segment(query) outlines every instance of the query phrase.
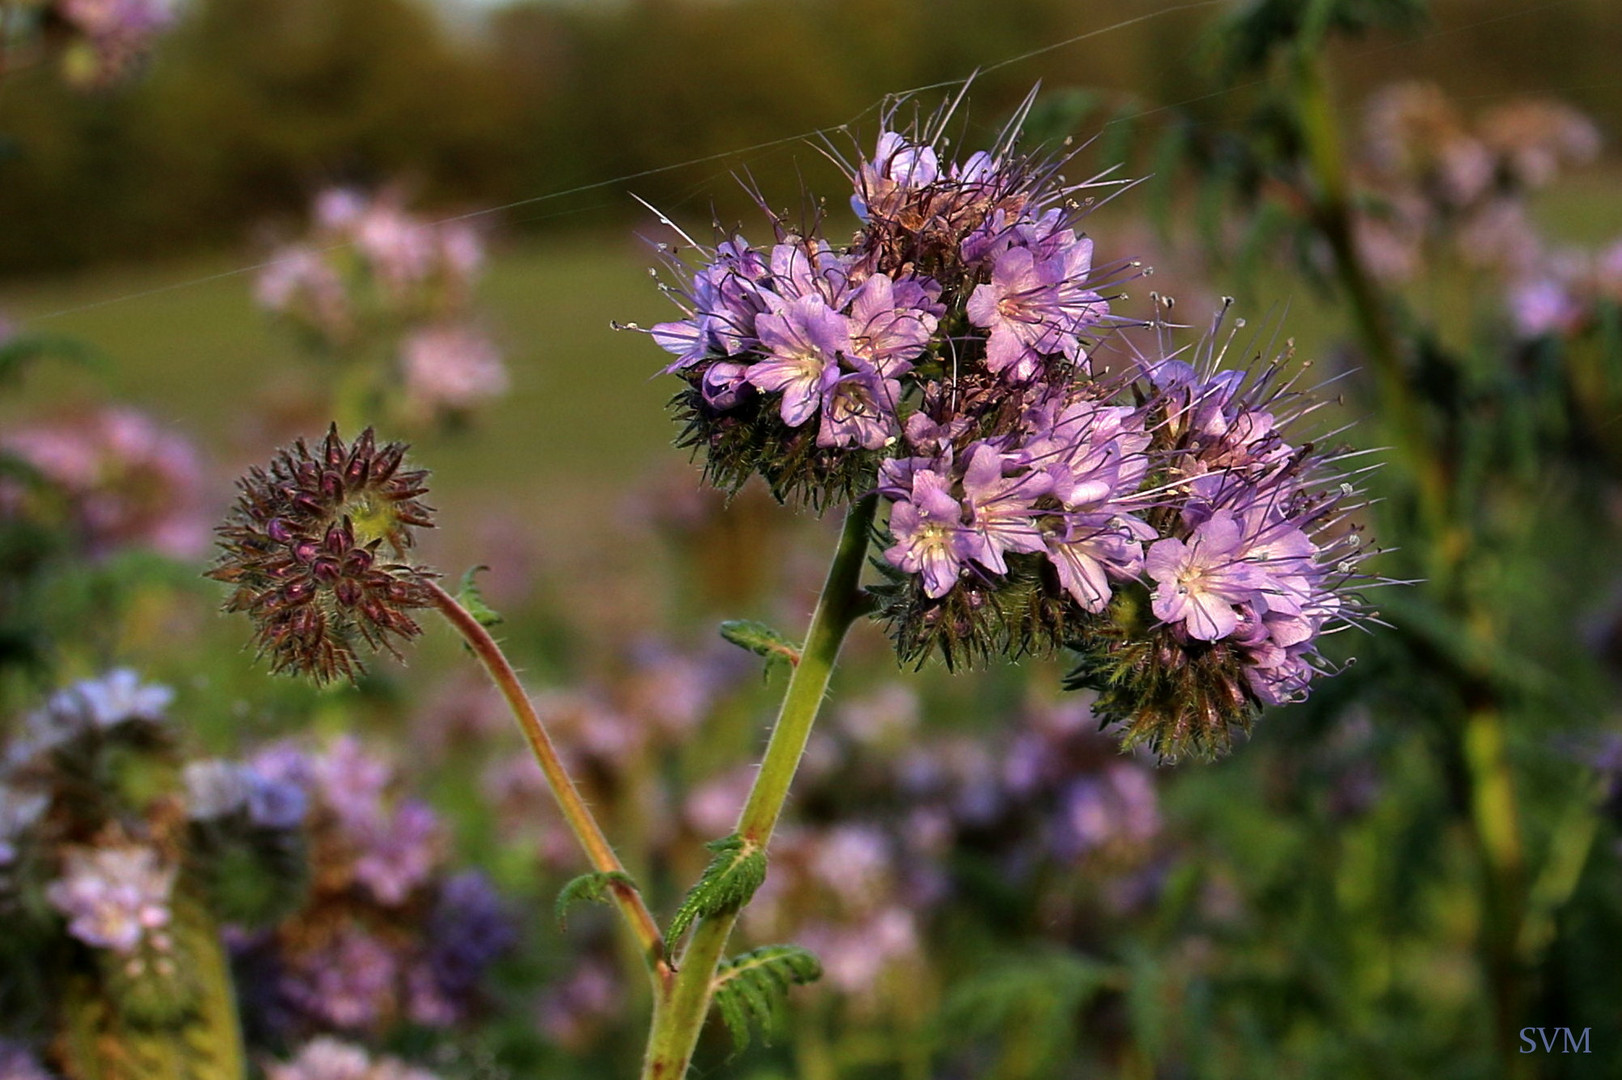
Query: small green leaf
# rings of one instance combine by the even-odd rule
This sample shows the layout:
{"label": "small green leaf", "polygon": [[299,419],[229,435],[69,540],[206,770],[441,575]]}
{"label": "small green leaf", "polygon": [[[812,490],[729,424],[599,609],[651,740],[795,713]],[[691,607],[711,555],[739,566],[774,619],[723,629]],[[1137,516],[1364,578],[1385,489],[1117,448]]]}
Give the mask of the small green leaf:
{"label": "small green leaf", "polygon": [[574,903],[581,902],[606,903],[610,901],[610,890],[613,885],[618,884],[636,888],[634,881],[624,871],[606,871],[583,874],[569,881],[559,893],[555,906],[555,915],[560,928],[565,927],[567,911]]}
{"label": "small green leaf", "polygon": [[740,910],[765,880],[767,869],[766,851],[736,834],[706,844],[716,855],[684,899],[671,922],[668,938],[671,943],[676,942],[695,920]]}
{"label": "small green leaf", "polygon": [[768,674],[775,664],[786,661],[792,666],[797,666],[801,655],[800,650],[773,628],[761,622],[750,620],[728,620],[719,625],[721,636],[729,642],[767,659],[766,669]]}
{"label": "small green leaf", "polygon": [[720,966],[712,984],[714,1000],[739,1052],[749,1045],[751,1028],[756,1025],[768,1032],[776,1016],[778,1006],[791,986],[808,984],[820,978],[823,969],[816,956],[802,947],[790,945],[774,945],[761,947],[728,960]]}
{"label": "small green leaf", "polygon": [[476,573],[490,568],[485,565],[477,565],[468,569],[461,578],[457,600],[474,618],[480,625],[488,629],[503,622],[503,617],[486,603],[475,582]]}

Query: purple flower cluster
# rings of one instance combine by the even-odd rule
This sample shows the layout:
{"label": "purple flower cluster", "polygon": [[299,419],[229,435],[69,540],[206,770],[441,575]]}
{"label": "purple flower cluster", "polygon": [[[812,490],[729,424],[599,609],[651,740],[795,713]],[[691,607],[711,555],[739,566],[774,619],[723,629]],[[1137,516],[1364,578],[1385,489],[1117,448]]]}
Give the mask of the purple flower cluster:
{"label": "purple flower cluster", "polygon": [[1367,103],[1359,214],[1354,235],[1366,263],[1379,277],[1398,282],[1411,279],[1425,266],[1425,254],[1444,246],[1467,264],[1525,274],[1538,255],[1539,244],[1523,196],[1546,185],[1565,169],[1593,161],[1601,148],[1598,128],[1583,114],[1556,102],[1532,99],[1508,102],[1468,120],[1437,86],[1423,83],[1399,83],[1380,90]]}
{"label": "purple flower cluster", "polygon": [[[399,778],[393,764],[345,736],[312,754],[285,743],[262,752],[248,766],[261,786],[297,791],[307,803],[311,829],[312,889],[307,905],[264,938],[245,942],[245,949],[275,971],[277,1007],[308,1030],[377,1032],[401,1018],[429,1026],[448,1026],[463,1021],[478,999],[478,985],[488,965],[514,945],[515,936],[508,912],[482,875],[468,872],[445,878],[443,828],[437,814],[423,801],[398,795]],[[281,798],[276,811],[289,813],[295,800]]]}
{"label": "purple flower cluster", "polygon": [[[201,512],[202,469],[196,449],[183,436],[161,429],[150,417],[128,408],[108,408],[85,414],[17,427],[0,436],[0,451],[15,455],[34,469],[68,508],[70,524],[89,554],[96,557],[127,546],[148,547],[176,558],[195,558],[207,545],[207,522]],[[0,514],[30,515],[32,498],[27,488],[13,479],[0,479]]]}
{"label": "purple flower cluster", "polygon": [[[874,589],[904,662],[920,661],[937,649],[947,662],[1070,647],[1083,657],[1075,683],[1101,690],[1100,712],[1163,753],[1217,752],[1260,706],[1296,699],[1319,670],[1317,639],[1356,607],[1344,595],[1361,551],[1345,516],[1357,509],[1329,454],[1285,440],[1288,427],[1305,410],[1279,360],[1261,372],[1221,371],[1214,327],[1201,369],[1161,353],[1146,359],[1111,308],[1110,280],[1133,274],[1132,264],[1096,272],[1091,240],[1077,231],[1077,191],[1057,174],[1064,161],[1039,161],[1015,151],[1012,135],[960,162],[944,160],[940,118],[920,129],[882,132],[874,155],[849,168],[861,229],[845,251],[778,225],[778,243],[759,251],[737,236],[718,245],[686,279],[684,319],[653,327],[654,340],[678,357],[667,369],[686,377],[687,443],[707,451],[710,479],[733,488],[758,469],[778,493],[877,494],[886,513],[883,563],[891,582]],[[1126,362],[1094,372],[1094,353],[1125,340]],[[804,451],[812,419],[822,458]],[[1155,345],[1163,350],[1168,328],[1155,323]]]}

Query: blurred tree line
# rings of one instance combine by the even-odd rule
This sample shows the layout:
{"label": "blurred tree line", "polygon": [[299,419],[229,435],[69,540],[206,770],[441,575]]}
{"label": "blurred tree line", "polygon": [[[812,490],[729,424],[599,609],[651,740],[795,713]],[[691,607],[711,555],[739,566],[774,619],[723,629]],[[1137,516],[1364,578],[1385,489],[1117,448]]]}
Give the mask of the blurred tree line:
{"label": "blurred tree line", "polygon": [[[403,178],[418,200],[468,210],[517,202],[629,175],[636,192],[691,219],[707,210],[691,201],[732,188],[717,176],[745,168],[765,190],[793,189],[799,174],[828,166],[793,136],[863,116],[863,133],[873,130],[871,109],[885,93],[961,77],[972,70],[1130,18],[1180,6],[1160,0],[1102,9],[1065,0],[734,0],[728,3],[640,0],[594,5],[519,4],[498,10],[478,25],[452,26],[420,0],[195,0],[138,84],[94,96],[67,88],[44,67],[6,72],[0,85],[0,274],[19,274],[253,239],[262,222],[300,213],[314,189],[334,181],[377,183]],[[1502,0],[1445,0],[1436,4],[1432,36],[1362,54],[1347,70],[1353,94],[1421,68],[1462,98],[1526,91],[1559,94],[1613,128],[1622,111],[1622,87],[1607,70],[1622,43],[1612,0],[1529,5]],[[1036,80],[1118,91],[1129,108],[1145,110],[1210,94],[1212,66],[1201,43],[1216,6],[1166,13],[983,75],[976,87],[977,115],[994,119]],[[515,207],[507,220],[520,229],[569,227],[632,214],[635,207],[618,184]],[[1242,115],[1219,93],[1190,106],[1213,123],[1239,123]],[[742,191],[718,211],[727,219],[746,213]]]}

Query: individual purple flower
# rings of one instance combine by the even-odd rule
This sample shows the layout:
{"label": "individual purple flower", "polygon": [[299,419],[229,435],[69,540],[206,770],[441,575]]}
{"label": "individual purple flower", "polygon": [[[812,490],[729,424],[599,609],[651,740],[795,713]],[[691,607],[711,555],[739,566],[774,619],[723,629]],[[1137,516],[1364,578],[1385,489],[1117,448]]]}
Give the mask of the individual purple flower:
{"label": "individual purple flower", "polygon": [[134,844],[102,847],[71,846],[64,850],[62,874],[45,889],[49,903],[69,919],[68,932],[86,944],[124,954],[133,953],[147,933],[164,928],[170,922],[170,899],[176,875],[176,867],[164,865],[156,849]]}
{"label": "individual purple flower", "polygon": [[951,591],[966,560],[976,545],[963,524],[963,506],[950,494],[949,481],[938,473],[927,469],[918,469],[911,474],[911,488],[906,497],[896,501],[891,511],[889,528],[897,543],[884,553],[887,560],[902,571],[921,575],[926,595],[936,599]]}
{"label": "individual purple flower", "polygon": [[1005,475],[1009,463],[1002,453],[988,443],[980,442],[970,449],[962,482],[964,504],[968,510],[968,520],[965,530],[968,557],[993,573],[1007,574],[1004,554],[1009,552],[1034,553],[1045,551],[1046,543],[1036,521],[1035,501],[1048,493],[1052,485],[1052,477],[1041,471],[1024,469],[1015,458],[1012,463],[1018,475]]}
{"label": "individual purple flower", "polygon": [[[708,265],[690,273],[684,300],[676,293],[688,317],[681,320],[656,324],[650,332],[659,347],[676,355],[677,360],[663,370],[667,374],[716,356],[735,356],[756,342],[754,323],[757,316],[768,310],[761,290],[770,275],[765,255],[753,248],[740,236],[716,245]],[[679,272],[685,269],[679,262],[674,264]]]}
{"label": "individual purple flower", "polygon": [[52,695],[46,710],[61,717],[72,717],[99,728],[108,729],[132,721],[156,722],[162,720],[174,698],[174,689],[161,684],[145,684],[134,670],[119,667],[98,678],[82,680]]}
{"label": "individual purple flower", "polygon": [[932,281],[909,276],[896,280],[883,273],[874,273],[863,282],[851,304],[849,317],[850,355],[866,363],[886,377],[894,377],[909,371],[913,362],[927,351],[945,308],[939,302],[940,287]]}
{"label": "individual purple flower", "polygon": [[1144,570],[1156,583],[1151,606],[1156,617],[1167,623],[1181,623],[1192,638],[1210,642],[1230,635],[1238,625],[1239,616],[1234,606],[1254,598],[1261,583],[1253,566],[1245,561],[1241,525],[1232,513],[1220,512],[1194,529],[1188,541],[1169,536],[1151,545],[1144,559]]}
{"label": "individual purple flower", "polygon": [[771,311],[755,320],[765,356],[749,367],[746,379],[761,391],[782,391],[780,414],[786,425],[797,428],[817,412],[822,396],[840,376],[839,356],[851,348],[848,321],[825,302],[821,296],[814,293],[788,301],[773,296]]}
{"label": "individual purple flower", "polygon": [[965,309],[972,324],[990,330],[986,346],[986,365],[992,372],[1005,372],[1012,382],[1026,382],[1035,376],[1044,358],[1060,355],[1077,364],[1086,360],[1081,333],[1108,315],[1108,302],[1085,285],[1090,271],[1092,242],[1083,237],[1061,252],[1044,260],[1028,247],[1012,246],[996,255],[990,281],[975,288]]}
{"label": "individual purple flower", "polygon": [[866,369],[839,375],[823,392],[818,445],[826,447],[855,446],[870,450],[881,449],[894,441],[900,430],[896,414],[901,394],[900,382],[885,378],[876,370]]}
{"label": "individual purple flower", "polygon": [[1158,536],[1152,527],[1130,515],[1079,512],[1059,515],[1060,529],[1044,534],[1048,557],[1057,572],[1061,587],[1086,611],[1097,613],[1104,610],[1113,594],[1112,581],[1130,580],[1136,577],[1143,564],[1143,542]]}

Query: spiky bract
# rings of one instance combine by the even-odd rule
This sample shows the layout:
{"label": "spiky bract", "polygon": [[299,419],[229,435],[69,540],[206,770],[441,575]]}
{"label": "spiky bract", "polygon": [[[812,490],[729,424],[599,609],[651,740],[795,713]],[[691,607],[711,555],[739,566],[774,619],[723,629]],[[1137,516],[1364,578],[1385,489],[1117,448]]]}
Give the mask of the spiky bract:
{"label": "spiky bract", "polygon": [[239,496],[224,525],[217,530],[222,554],[208,576],[234,586],[225,610],[247,612],[254,622],[256,643],[275,671],[308,674],[321,684],[342,677],[353,679],[364,670],[356,642],[395,653],[394,639],[408,640],[421,632],[408,611],[430,604],[425,585],[433,574],[401,560],[412,543],[412,529],[433,526],[431,511],[420,499],[427,492],[425,471],[402,468],[407,446],[393,442],[378,448],[370,427],[349,446],[339,437],[335,424],[314,452],[302,439],[277,454],[267,468],[255,467],[238,482]]}

